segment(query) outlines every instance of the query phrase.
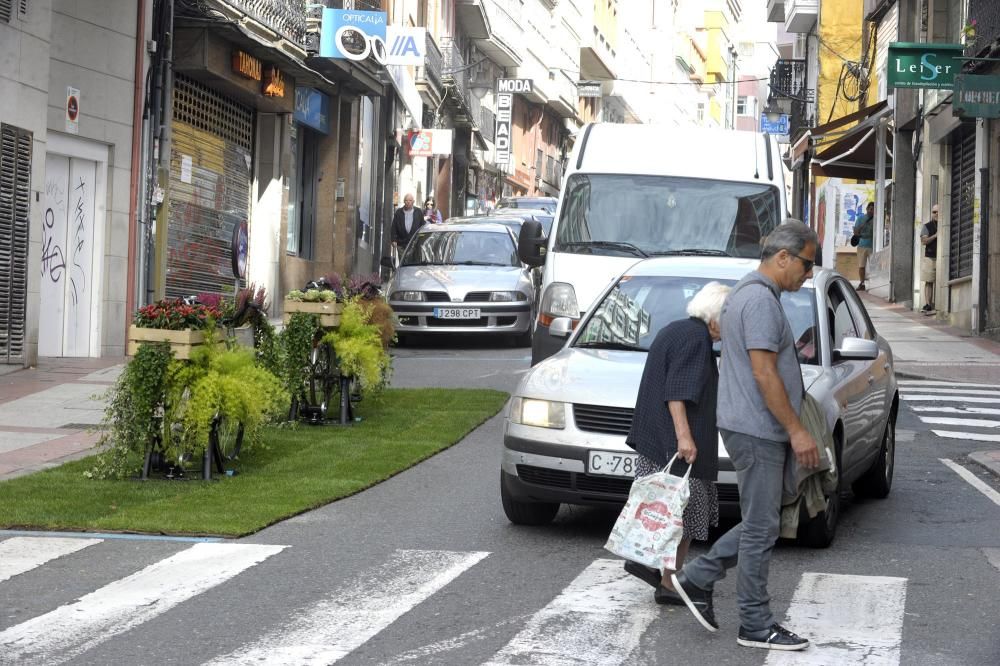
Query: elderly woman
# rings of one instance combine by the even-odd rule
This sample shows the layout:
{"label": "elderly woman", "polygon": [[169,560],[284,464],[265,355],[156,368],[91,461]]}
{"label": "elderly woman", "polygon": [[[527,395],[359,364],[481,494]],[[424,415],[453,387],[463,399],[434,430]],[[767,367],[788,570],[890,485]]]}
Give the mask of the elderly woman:
{"label": "elderly woman", "polygon": [[[680,570],[692,539],[708,540],[710,527],[718,524],[718,500],[715,485],[718,468],[718,434],[716,423],[718,372],[712,344],[720,339],[719,322],[723,305],[731,287],[710,281],[693,297],[687,307],[688,318],[672,322],[661,330],[650,347],[639,388],[632,425],[626,441],[639,455],[636,478],[662,470],[676,452],[686,463],[676,462],[671,473],[682,475],[691,464],[690,498],[683,515],[683,538],[678,548],[675,565]],[[656,588],[654,598],[657,603],[683,605],[683,601],[674,591],[670,580],[671,570],[659,571],[628,560],[624,569]]]}

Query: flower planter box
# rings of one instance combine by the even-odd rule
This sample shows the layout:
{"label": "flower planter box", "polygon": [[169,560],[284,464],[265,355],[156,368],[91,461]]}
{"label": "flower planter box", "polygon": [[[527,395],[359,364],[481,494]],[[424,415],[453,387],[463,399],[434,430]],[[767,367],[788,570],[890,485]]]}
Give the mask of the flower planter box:
{"label": "flower planter box", "polygon": [[319,315],[319,323],[322,328],[334,328],[339,326],[341,316],[344,306],[342,302],[308,302],[284,299],[283,323],[287,324],[294,313],[299,312]]}
{"label": "flower planter box", "polygon": [[139,345],[145,342],[166,342],[170,344],[170,348],[175,358],[183,360],[189,359],[192,349],[197,346],[204,344],[204,331],[192,329],[176,330],[171,330],[152,328],[141,328],[132,324],[129,329],[127,354],[131,357],[135,355]]}

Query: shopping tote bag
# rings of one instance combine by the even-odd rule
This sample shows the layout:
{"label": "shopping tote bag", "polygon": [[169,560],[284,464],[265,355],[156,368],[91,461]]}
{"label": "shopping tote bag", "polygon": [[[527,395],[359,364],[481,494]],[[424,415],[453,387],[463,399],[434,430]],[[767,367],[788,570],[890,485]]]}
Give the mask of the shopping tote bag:
{"label": "shopping tote bag", "polygon": [[683,536],[682,516],[690,495],[688,480],[690,473],[690,465],[682,477],[671,474],[669,470],[678,457],[676,453],[663,470],[634,480],[632,484],[628,500],[617,520],[605,545],[606,549],[619,556],[658,569],[675,569],[677,548]]}

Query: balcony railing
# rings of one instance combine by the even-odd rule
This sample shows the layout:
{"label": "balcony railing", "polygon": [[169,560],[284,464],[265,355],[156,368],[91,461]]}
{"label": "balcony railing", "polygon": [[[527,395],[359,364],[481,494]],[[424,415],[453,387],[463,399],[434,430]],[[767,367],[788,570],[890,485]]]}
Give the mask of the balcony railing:
{"label": "balcony railing", "polygon": [[[1000,39],[1000,4],[993,0],[969,0],[969,5],[968,15],[970,19],[976,19],[976,30],[977,34],[975,44],[966,49],[966,55],[971,56],[997,57],[994,55],[990,56],[991,47]],[[992,64],[982,61],[967,64],[966,69],[977,69]]]}
{"label": "balcony railing", "polygon": [[416,78],[418,82],[423,80],[431,83],[439,89],[442,87],[443,55],[437,44],[429,31],[426,34],[426,50],[425,65],[417,69]]}
{"label": "balcony railing", "polygon": [[304,47],[306,43],[306,9],[304,0],[226,0],[226,3],[238,9],[268,28],[275,31],[294,43]]}
{"label": "balcony railing", "polygon": [[468,71],[460,50],[453,39],[446,37],[442,39],[441,49],[443,70],[441,74],[443,83],[453,85],[459,98],[465,98],[467,90],[467,79]]}
{"label": "balcony railing", "polygon": [[807,61],[802,59],[779,59],[775,63],[770,75],[770,84],[769,103],[785,100],[786,108],[790,108],[789,119],[790,130],[789,135],[793,140],[802,132],[814,125],[813,111],[814,91],[808,88],[808,76]]}

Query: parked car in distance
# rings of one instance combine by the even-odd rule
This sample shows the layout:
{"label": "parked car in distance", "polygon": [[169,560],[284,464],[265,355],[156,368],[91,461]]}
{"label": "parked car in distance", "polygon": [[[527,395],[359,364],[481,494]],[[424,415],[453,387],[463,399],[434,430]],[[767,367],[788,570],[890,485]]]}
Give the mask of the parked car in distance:
{"label": "parked car in distance", "polygon": [[509,228],[516,238],[524,221],[525,217],[517,214],[504,215],[500,214],[491,214],[487,215],[481,215],[449,218],[448,224],[501,224]]}
{"label": "parked car in distance", "polygon": [[521,208],[540,209],[548,211],[550,214],[555,212],[558,201],[556,197],[537,197],[522,196],[518,197],[505,197],[500,199],[497,204],[495,210],[514,208]]}
{"label": "parked car in distance", "polygon": [[[530,268],[520,262],[516,250],[516,236],[508,225],[497,223],[470,223],[451,220],[442,224],[425,225],[418,230],[404,251],[387,289],[389,303],[398,317],[397,336],[402,344],[411,336],[450,333],[509,336],[522,346],[530,345],[535,295]],[[382,265],[392,267],[392,261],[386,256]]]}
{"label": "parked car in distance", "polygon": [[[710,280],[733,284],[758,265],[757,259],[686,257],[649,258],[634,264],[605,289],[574,331],[570,317],[557,317],[551,324],[553,334],[568,340],[563,349],[532,368],[522,379],[511,400],[505,425],[501,471],[501,501],[507,517],[514,523],[536,525],[552,521],[562,503],[582,505],[620,505],[627,499],[637,455],[625,443],[648,350],[660,329],[672,321],[686,317],[686,303]],[[819,269],[800,291],[783,294],[781,300],[796,339],[805,389],[826,409],[829,428],[835,438],[840,487],[883,499],[890,491],[894,464],[896,415],[899,401],[891,348],[878,334],[851,284],[835,271]],[[800,540],[809,545],[824,547],[833,540],[840,511],[840,493],[834,493],[826,500],[826,510],[800,526]],[[738,496],[734,468],[719,439],[720,473],[717,484],[721,510],[739,515]]]}
{"label": "parked car in distance", "polygon": [[[497,210],[492,215],[503,217],[513,216],[522,220],[532,220],[540,222],[543,234],[547,235],[551,229],[554,218],[554,213],[541,209],[519,208],[506,208]],[[519,225],[517,234],[521,226]]]}

